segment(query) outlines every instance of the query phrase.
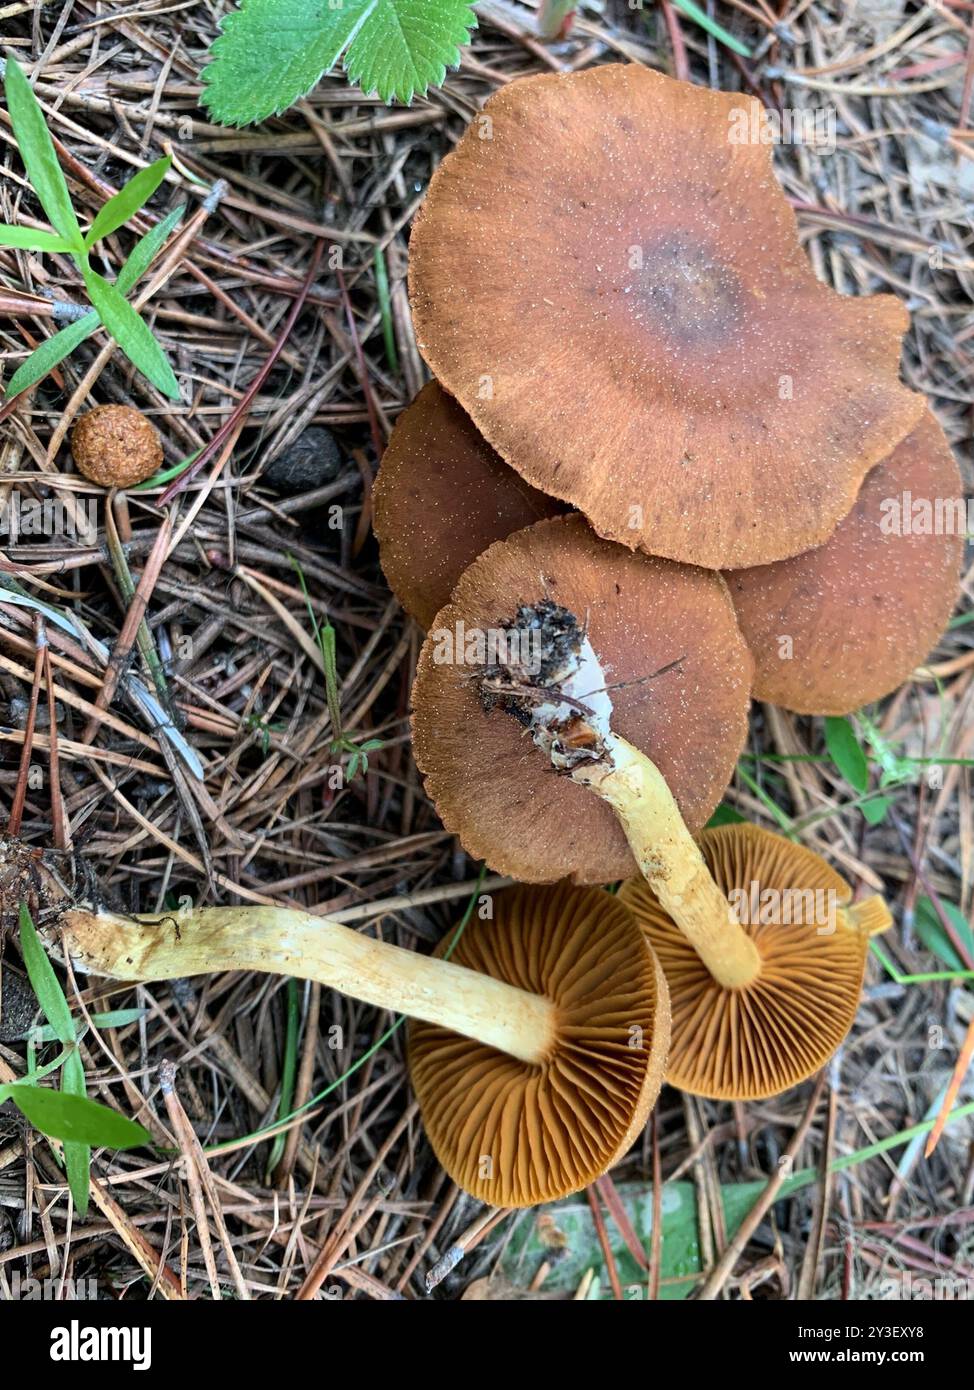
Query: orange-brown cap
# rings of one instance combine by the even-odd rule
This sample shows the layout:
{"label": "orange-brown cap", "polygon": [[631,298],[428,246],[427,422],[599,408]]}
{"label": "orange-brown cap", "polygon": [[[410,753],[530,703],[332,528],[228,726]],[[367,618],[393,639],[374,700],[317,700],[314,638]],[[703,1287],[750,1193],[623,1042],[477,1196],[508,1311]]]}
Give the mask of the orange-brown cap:
{"label": "orange-brown cap", "polygon": [[619,895],[639,920],[666,976],[671,998],[672,1034],[666,1081],[684,1091],[719,1100],[760,1099],[780,1093],[812,1075],[831,1057],[848,1033],[858,1006],[870,936],[890,925],[889,913],[878,897],[852,906],[852,888],[814,852],[755,826],[738,824],[705,831],[699,841],[709,869],[761,954],[761,971],[751,983],[732,990],[718,984],[660,905],[643,878],[633,878],[623,885]]}
{"label": "orange-brown cap", "polygon": [[533,488],[495,453],[456,402],[435,382],[429,382],[399,417],[379,469],[373,493],[374,529],[380,545],[380,559],[386,579],[407,612],[426,628],[449,598],[464,568],[493,542],[537,520],[563,512],[565,505]]}
{"label": "orange-brown cap", "polygon": [[[561,884],[546,888],[512,888],[494,896],[492,919],[469,922],[449,959],[554,1001],[558,1012],[557,1037],[549,1058],[535,1066],[439,1027],[414,1020],[409,1026],[409,1069],[430,1143],[443,1167],[464,1190],[498,1207],[521,1207],[556,1199],[585,1187],[627,1151],[643,1127],[660,1090],[670,1032],[666,983],[633,915],[603,890]],[[452,932],[439,947],[441,955],[453,937]]]}
{"label": "orange-brown cap", "polygon": [[726,574],[742,631],[755,659],[755,697],[803,714],[843,714],[877,699],[901,684],[939,641],[956,600],[967,523],[961,477],[949,445],[932,412],[927,410],[918,426],[866,477],[853,510],[825,545],[777,564]]}
{"label": "orange-brown cap", "polygon": [[578,515],[543,521],[491,546],[461,576],[451,601],[435,618],[420,657],[413,693],[413,743],[415,758],[445,827],[457,834],[470,854],[523,881],[605,882],[632,874],[636,866],[614,811],[590,790],[557,773],[518,722],[500,709],[485,713],[478,684],[485,651],[522,606],[553,599],[582,623],[611,692],[613,730],[649,756],[662,772],[691,831],[706,823],[731,778],[746,732],[752,666],[722,580],[718,574],[627,550],[598,538]]}
{"label": "orange-brown cap", "polygon": [[616,64],[568,75],[540,75],[511,82],[495,94],[436,173],[411,235],[410,293],[418,345],[435,375],[471,416],[491,445],[531,483],[581,509],[598,532],[627,546],[714,568],[737,568],[781,559],[823,542],[852,506],[864,473],[906,435],[922,411],[922,399],[900,385],[896,374],[907,314],[895,297],[844,298],[817,280],[798,240],[795,218],[772,172],[770,146],[752,137],[764,113],[754,98],[695,87],[638,66]]}

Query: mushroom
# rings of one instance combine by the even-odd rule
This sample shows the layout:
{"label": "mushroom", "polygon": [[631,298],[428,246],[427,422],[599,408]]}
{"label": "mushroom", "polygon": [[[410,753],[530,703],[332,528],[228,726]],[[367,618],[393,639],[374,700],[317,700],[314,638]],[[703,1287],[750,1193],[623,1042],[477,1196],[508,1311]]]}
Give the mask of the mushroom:
{"label": "mushroom", "polygon": [[588,1184],[627,1150],[643,1125],[660,1089],[669,1034],[669,1010],[665,981],[637,922],[616,898],[600,890],[561,885],[543,889],[516,888],[494,895],[492,919],[471,918],[448,959],[421,956],[300,910],[277,908],[191,908],[159,917],[129,917],[71,909],[61,917],[66,949],[80,969],[122,981],[147,982],[225,970],[255,970],[313,979],[369,1004],[410,1016],[409,1067],[433,1149],[451,1177],[475,1196],[502,1206],[524,1206],[561,1197]]}
{"label": "mushroom", "polygon": [[149,478],[162,466],[163,450],[158,432],[148,419],[133,407],[121,405],[103,405],[94,408],[82,415],[75,424],[71,436],[71,452],[79,471],[90,480],[106,488],[128,488]]}
{"label": "mushroom", "polygon": [[677,819],[697,831],[707,822],[731,777],[746,734],[751,665],[723,582],[717,574],[627,550],[598,538],[579,515],[542,521],[494,544],[464,572],[450,601],[434,620],[419,659],[413,697],[413,753],[444,825],[458,836],[471,855],[524,882],[604,882],[629,876],[637,865],[615,813],[584,786],[588,771],[581,765],[569,776],[553,776],[547,753],[532,744],[532,717],[594,709],[601,724],[610,711],[615,733],[624,734],[658,781],[661,796]]}
{"label": "mushroom", "polygon": [[534,521],[563,512],[563,504],[531,487],[493,451],[457,403],[435,382],[429,382],[399,417],[381,462],[373,491],[374,529],[380,545],[380,558],[387,581],[407,612],[426,629],[446,602],[465,567],[493,542]]}
{"label": "mushroom", "polygon": [[852,506],[864,474],[900,441],[919,418],[924,401],[901,385],[896,374],[907,314],[895,296],[843,297],[817,280],[798,240],[795,217],[773,175],[770,147],[749,135],[764,113],[753,97],[704,90],[635,65],[607,65],[580,73],[533,76],[511,82],[492,96],[433,178],[410,239],[410,295],[418,345],[430,368],[491,444],[530,484],[581,509],[601,535],[633,548],[712,568],[739,568],[778,560],[825,541]]}
{"label": "mushroom", "polygon": [[736,930],[743,930],[756,949],[760,965],[753,977],[730,988],[717,979],[643,878],[634,878],[621,887],[620,896],[642,925],[664,971],[671,996],[672,1034],[666,1080],[681,1090],[715,1100],[754,1100],[776,1095],[812,1075],[832,1056],[850,1030],[857,1009],[870,937],[890,925],[889,911],[877,895],[853,904],[851,887],[814,852],[754,825],[734,824],[704,831],[699,842],[707,866],[725,899]]}
{"label": "mushroom", "polygon": [[949,445],[932,412],[927,410],[917,427],[866,477],[854,508],[823,546],[775,564],[726,574],[744,637],[755,659],[754,696],[802,714],[843,714],[882,697],[903,682],[939,640],[955,604],[966,529],[966,512],[961,477]]}
{"label": "mushroom", "polygon": [[[537,524],[493,546],[466,571],[423,646],[414,691],[414,749],[441,817],[471,852],[520,877],[615,875],[620,857],[608,828],[622,835],[641,878],[626,886],[625,901],[637,911],[668,981],[675,1014],[669,1079],[699,1094],[742,1097],[774,1094],[814,1071],[840,1045],[856,1011],[869,935],[890,923],[881,898],[851,906],[851,888],[814,853],[751,826],[704,833],[698,845],[686,823],[686,807],[719,756],[721,772],[707,789],[726,783],[740,739],[733,715],[738,680],[749,670],[721,590],[710,573],[634,555],[594,538],[577,516]],[[435,659],[440,632],[491,623],[519,640],[497,645],[492,660],[471,671]],[[723,707],[724,745],[701,747]],[[658,659],[666,677],[633,686],[634,673],[653,674]],[[610,661],[627,660],[619,693]],[[518,606],[506,625],[496,617]],[[749,911],[757,889],[757,917]]]}

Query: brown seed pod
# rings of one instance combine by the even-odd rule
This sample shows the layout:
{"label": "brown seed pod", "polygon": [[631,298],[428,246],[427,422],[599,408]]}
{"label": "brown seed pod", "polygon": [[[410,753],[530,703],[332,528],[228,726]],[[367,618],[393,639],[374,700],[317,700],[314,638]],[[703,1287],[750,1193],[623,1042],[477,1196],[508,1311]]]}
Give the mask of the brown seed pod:
{"label": "brown seed pod", "polygon": [[163,450],[158,432],[144,415],[132,407],[121,405],[102,405],[92,409],[78,419],[71,434],[71,452],[77,467],[84,476],[102,487],[127,488],[144,481],[158,471],[163,461]]}
{"label": "brown seed pod", "polygon": [[435,382],[429,382],[398,418],[382,460],[373,491],[374,529],[380,545],[380,559],[386,579],[407,612],[426,629],[446,602],[464,569],[492,543],[533,522],[565,511],[564,504],[534,489],[493,451],[458,404]]}
{"label": "brown seed pod", "polygon": [[[550,1054],[540,1065],[528,1063],[437,1026],[412,1020],[409,1029],[409,1070],[430,1142],[443,1168],[468,1192],[497,1207],[522,1207],[556,1199],[585,1187],[627,1151],[643,1127],[660,1090],[669,1032],[668,999],[662,974],[631,913],[604,890],[561,884],[546,888],[514,888],[495,895],[493,920],[468,922],[450,957],[451,961],[547,998],[556,1005],[556,1032]],[[454,937],[448,933],[439,955]]]}
{"label": "brown seed pod", "polygon": [[765,114],[754,98],[680,83],[638,65],[610,64],[580,73],[513,80],[494,95],[435,174],[410,238],[410,296],[418,345],[435,376],[466,410],[487,440],[528,482],[582,510],[600,534],[624,545],[715,569],[770,563],[823,542],[852,507],[863,475],[902,439],[920,416],[924,403],[897,380],[906,311],[893,295],[845,298],[818,280],[798,240],[795,216],[773,174],[770,147],[746,133]]}
{"label": "brown seed pod", "polygon": [[[802,714],[841,715],[881,698],[901,684],[939,641],[956,601],[967,520],[962,481],[949,445],[932,412],[927,410],[917,427],[865,479],[854,507],[825,545],[775,564],[725,574],[744,637],[755,659],[754,697]],[[912,518],[915,503],[930,510]],[[791,643],[783,652],[781,637]]]}
{"label": "brown seed pod", "polygon": [[889,912],[878,896],[853,905],[851,886],[812,851],[752,825],[737,824],[704,831],[699,843],[709,869],[760,954],[760,970],[750,982],[733,990],[719,985],[683,934],[661,909],[655,896],[642,877],[629,880],[618,894],[640,922],[665,974],[671,997],[672,1033],[666,1081],[688,1093],[721,1100],[757,1100],[782,1092],[812,1075],[831,1057],[849,1032],[858,1006],[870,936],[890,925]]}

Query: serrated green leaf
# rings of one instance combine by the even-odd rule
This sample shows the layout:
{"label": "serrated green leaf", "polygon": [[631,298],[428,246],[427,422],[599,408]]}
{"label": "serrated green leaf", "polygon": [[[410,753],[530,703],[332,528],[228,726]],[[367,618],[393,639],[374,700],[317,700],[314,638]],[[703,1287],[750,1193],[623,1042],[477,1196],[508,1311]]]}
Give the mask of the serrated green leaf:
{"label": "serrated green leaf", "polygon": [[83,275],[88,294],[106,329],[132,363],[164,394],[173,399],[179,399],[179,388],[169,362],[148,326],[115,286],[99,275],[87,264],[83,269]]}
{"label": "serrated green leaf", "polygon": [[838,769],[854,789],[860,792],[866,791],[869,783],[868,761],[849,720],[843,717],[827,717],[825,721],[825,741],[830,756]]}
{"label": "serrated green leaf", "polygon": [[151,1143],[151,1137],[143,1127],[120,1113],[89,1098],[66,1091],[59,1092],[45,1087],[11,1084],[4,1091],[36,1129],[52,1138],[71,1143],[115,1149],[130,1149]]}
{"label": "serrated green leaf", "polygon": [[16,142],[31,184],[52,226],[77,250],[83,245],[81,231],[43,113],[24,72],[12,56],[7,56],[5,72],[5,96]]}
{"label": "serrated green leaf", "polygon": [[97,241],[118,229],[143,207],[162,182],[172,163],[171,157],[165,156],[137,173],[100,209],[84,239],[85,248],[89,248]]}
{"label": "serrated green leaf", "polygon": [[0,224],[0,245],[25,250],[48,252],[72,251],[72,244],[55,233],[24,227]]}
{"label": "serrated green leaf", "polygon": [[376,92],[382,101],[388,102],[395,98],[408,104],[416,93],[423,94],[430,85],[441,85],[448,69],[460,63],[460,47],[468,42],[470,29],[476,25],[476,18],[467,0],[440,0],[434,5],[428,0],[376,0],[348,48],[344,62],[349,79],[368,93]]}
{"label": "serrated green leaf", "polygon": [[100,326],[98,315],[93,311],[88,315],[69,324],[41,343],[16,370],[6,388],[5,399],[10,399],[35,384],[46,376]]}
{"label": "serrated green leaf", "polygon": [[20,942],[21,952],[30,983],[46,1018],[63,1045],[73,1044],[75,1040],[75,1024],[66,998],[52,966],[41,944],[26,904],[20,903]]}
{"label": "serrated green leaf", "polygon": [[441,82],[447,67],[459,63],[459,50],[477,21],[467,0],[347,0],[333,8],[322,0],[244,0],[243,6],[226,17],[211,51],[212,60],[202,73],[205,86],[202,102],[222,124],[239,125],[259,121],[286,109],[315,86],[346,52],[345,71],[369,93],[377,92],[384,101],[395,97],[408,102],[416,92],[424,92],[429,84]]}

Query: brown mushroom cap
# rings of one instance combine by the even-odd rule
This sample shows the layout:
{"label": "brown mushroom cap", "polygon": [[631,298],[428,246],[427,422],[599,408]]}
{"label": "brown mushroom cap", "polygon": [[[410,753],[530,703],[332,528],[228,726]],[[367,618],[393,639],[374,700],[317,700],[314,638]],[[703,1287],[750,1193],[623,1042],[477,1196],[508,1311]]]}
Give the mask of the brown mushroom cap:
{"label": "brown mushroom cap", "polygon": [[103,487],[130,487],[151,477],[163,464],[163,452],[159,434],[147,418],[134,408],[122,405],[104,405],[93,408],[80,417],[74,426],[71,437],[71,452],[77,467],[84,476]]}
{"label": "brown mushroom cap", "polygon": [[762,1099],[782,1092],[810,1076],[830,1058],[849,1032],[858,1006],[870,934],[889,925],[888,914],[878,898],[851,910],[852,889],[817,854],[757,826],[736,824],[705,831],[700,838],[701,850],[715,880],[724,893],[776,893],[778,923],[743,921],[762,958],[761,972],[749,985],[728,990],[717,983],[641,877],[626,882],[618,894],[637,917],[664,971],[671,996],[672,1034],[666,1080],[688,1093],[721,1100]]}
{"label": "brown mushroom cap", "polygon": [[[488,715],[481,704],[474,665],[441,660],[456,635],[494,632],[523,605],[553,599],[584,623],[611,690],[613,730],[648,755],[661,770],[691,830],[705,825],[729,782],[746,733],[751,667],[722,579],[714,573],[631,552],[598,538],[579,516],[543,521],[491,546],[463,574],[448,605],[435,618],[420,657],[413,693],[413,745],[415,758],[445,826],[458,835],[468,852],[523,882],[606,882],[635,872],[635,862],[614,811],[591,791],[556,773],[514,718],[498,709]],[[647,679],[674,661],[678,665],[654,679]]]}
{"label": "brown mushroom cap", "polygon": [[[864,481],[855,507],[824,546],[777,564],[726,574],[742,631],[755,659],[755,697],[803,714],[843,714],[877,699],[900,685],[938,642],[956,601],[966,525],[962,480],[949,445],[932,412],[927,410],[918,426]],[[941,534],[924,531],[921,515],[911,521],[907,492],[917,502],[941,507]],[[912,529],[896,535],[897,516]],[[961,516],[951,515],[951,503]]]}
{"label": "brown mushroom cap", "polygon": [[426,629],[449,598],[463,570],[492,543],[537,520],[563,512],[565,505],[531,487],[493,451],[459,405],[435,382],[428,383],[397,419],[373,489],[374,529],[380,545],[380,559],[388,583],[408,613]]}
{"label": "brown mushroom cap", "polygon": [[[631,913],[605,891],[561,884],[546,888],[512,888],[495,895],[493,920],[470,920],[449,959],[553,1000],[559,1010],[558,1036],[552,1055],[538,1067],[434,1025],[412,1020],[409,1027],[409,1069],[430,1143],[443,1167],[464,1190],[496,1206],[526,1206],[555,1199],[585,1187],[627,1151],[643,1127],[660,1090],[669,1033],[668,1001],[663,977]],[[441,955],[455,934],[449,933],[437,952]]]}
{"label": "brown mushroom cap", "polygon": [[622,544],[712,568],[733,568],[775,561],[824,541],[851,507],[865,472],[902,439],[921,414],[923,400],[900,385],[896,375],[907,314],[895,297],[844,298],[817,280],[798,240],[795,218],[772,172],[770,146],[733,138],[734,123],[764,115],[754,98],[696,88],[635,65],[607,65],[578,74],[533,76],[512,82],[495,94],[435,174],[410,239],[410,294],[418,344],[431,369],[497,451],[531,483],[583,510],[599,533]]}

